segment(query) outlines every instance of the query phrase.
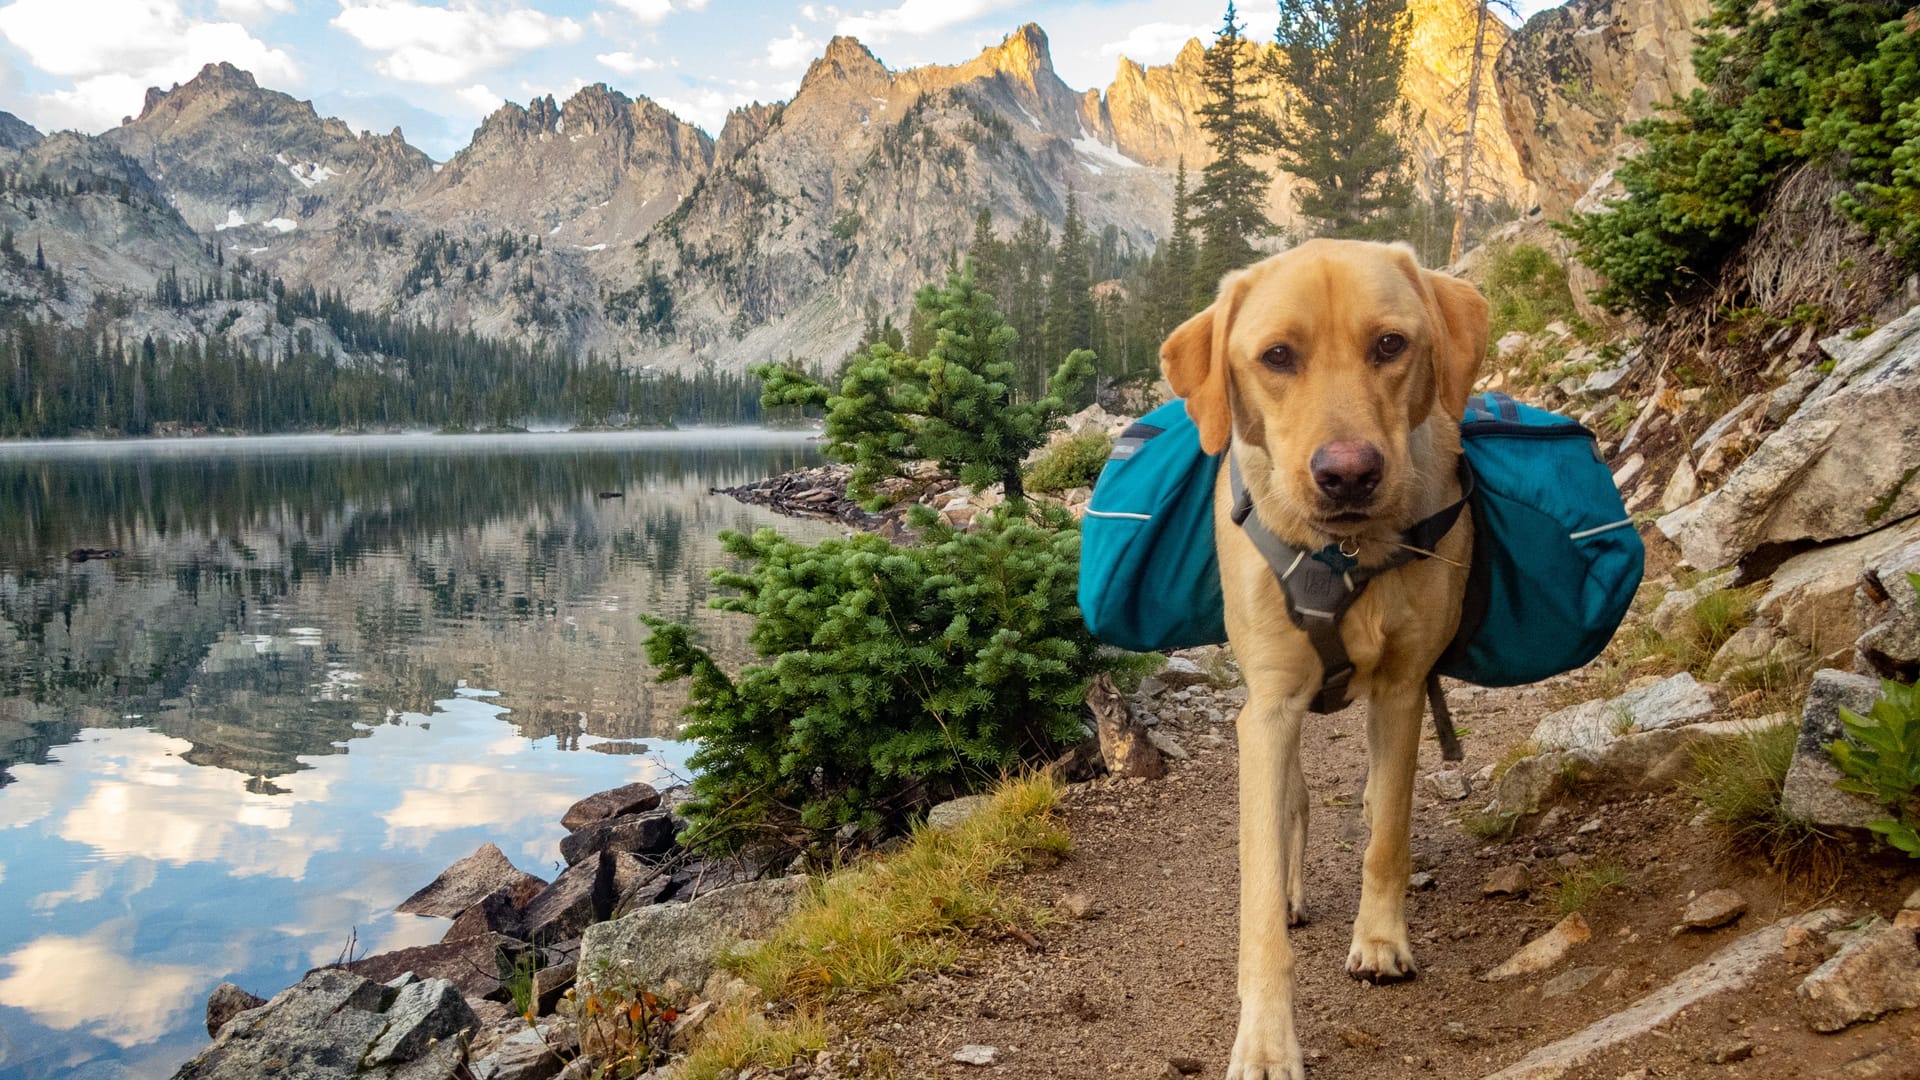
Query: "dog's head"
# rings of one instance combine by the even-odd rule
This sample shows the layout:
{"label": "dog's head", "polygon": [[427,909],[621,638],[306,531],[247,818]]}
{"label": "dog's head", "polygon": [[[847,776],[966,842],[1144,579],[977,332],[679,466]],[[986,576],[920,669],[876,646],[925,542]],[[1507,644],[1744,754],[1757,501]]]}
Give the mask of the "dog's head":
{"label": "dog's head", "polygon": [[1233,437],[1254,450],[1242,459],[1243,470],[1265,458],[1268,474],[1248,482],[1270,502],[1277,499],[1303,524],[1331,536],[1359,535],[1380,522],[1401,522],[1410,508],[1415,472],[1409,449],[1413,432],[1434,417],[1444,424],[1460,419],[1486,345],[1489,306],[1472,284],[1420,268],[1407,246],[1316,239],[1226,277],[1213,304],[1178,327],[1161,347],[1163,369],[1173,389],[1185,399],[1206,451],[1218,454]]}

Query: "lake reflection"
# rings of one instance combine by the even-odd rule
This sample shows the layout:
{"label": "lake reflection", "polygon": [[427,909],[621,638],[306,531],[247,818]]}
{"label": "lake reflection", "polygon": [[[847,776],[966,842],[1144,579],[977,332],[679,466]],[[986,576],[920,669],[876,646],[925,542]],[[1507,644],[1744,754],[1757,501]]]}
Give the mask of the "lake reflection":
{"label": "lake reflection", "polygon": [[[493,840],[525,870],[552,876],[561,810],[583,794],[632,779],[665,779],[683,764],[686,748],[672,741],[681,696],[647,681],[638,613],[694,619],[723,656],[745,657],[744,621],[705,610],[707,568],[719,562],[718,531],[770,524],[812,538],[836,528],[785,519],[707,492],[815,461],[802,436],[731,431],[642,435],[265,439],[155,444],[0,447],[0,965],[0,1078],[165,1076],[204,1042],[203,995],[224,977],[266,995],[339,955],[353,934],[362,953],[438,940],[445,922],[391,914],[393,905],[483,841]],[[75,548],[120,549],[122,558],[73,563]]]}

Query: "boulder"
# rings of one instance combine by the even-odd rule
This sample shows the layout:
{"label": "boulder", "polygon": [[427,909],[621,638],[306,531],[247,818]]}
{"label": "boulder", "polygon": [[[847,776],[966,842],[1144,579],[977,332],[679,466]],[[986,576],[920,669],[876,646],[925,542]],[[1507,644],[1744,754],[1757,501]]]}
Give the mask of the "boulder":
{"label": "boulder", "polygon": [[444,980],[417,982],[395,990],[337,967],[316,970],[263,1005],[232,1016],[211,1045],[177,1071],[173,1080],[254,1080],[267,1076],[300,1077],[306,1080],[452,1080],[464,1055],[456,1035],[478,1024],[477,1019],[460,995]]}
{"label": "boulder", "polygon": [[618,985],[629,988],[659,988],[670,978],[688,986],[703,986],[721,955],[743,940],[762,937],[773,931],[809,891],[808,879],[800,875],[733,885],[710,892],[690,902],[661,904],[642,908],[614,920],[590,926],[583,937],[578,977],[586,993],[599,986]]}
{"label": "boulder", "polygon": [[496,1049],[471,1065],[474,1080],[551,1080],[567,1066],[565,1058],[574,1056],[578,1049],[577,1033],[569,1023],[543,1023],[537,1026],[524,1027],[502,1041]]}
{"label": "boulder", "polygon": [[1920,512],[1920,484],[1911,483],[1920,470],[1920,308],[1916,308],[1848,350],[1848,356],[1780,429],[1770,434],[1729,476],[1722,488],[1705,497],[1678,536],[1683,558],[1694,567],[1731,566],[1762,547],[1853,538]]}
{"label": "boulder", "polygon": [[1920,540],[1888,554],[1864,573],[1861,587],[1856,595],[1857,611],[1866,628],[1856,643],[1857,665],[1882,676],[1911,682],[1920,671],[1920,596],[1908,577],[1920,572]]}
{"label": "boulder", "polygon": [[597,857],[578,862],[570,866],[525,907],[527,933],[532,941],[560,941],[580,936],[588,925],[607,917],[617,900],[615,892],[619,866],[615,853],[603,851]]}
{"label": "boulder", "polygon": [[491,894],[505,890],[516,905],[524,905],[547,884],[544,880],[518,870],[496,846],[490,842],[484,844],[473,854],[453,864],[430,884],[401,903],[396,910],[401,913],[455,918]]}
{"label": "boulder", "polygon": [[265,1005],[267,1000],[247,992],[231,982],[222,982],[210,993],[206,1005],[206,1027],[210,1037],[217,1037],[221,1028],[237,1014]]}
{"label": "boulder", "polygon": [[462,913],[455,921],[441,940],[448,941],[497,933],[516,938],[526,938],[524,914],[515,906],[509,893],[503,890],[489,895]]}
{"label": "boulder", "polygon": [[1816,1031],[1831,1032],[1894,1011],[1920,1006],[1920,948],[1915,929],[1898,927],[1876,916],[1863,928],[1851,935],[1838,953],[1812,972],[1794,991],[1803,1016]]}
{"label": "boulder", "polygon": [[672,846],[678,831],[678,820],[670,811],[658,810],[646,813],[626,815],[587,825],[563,838],[560,843],[560,851],[563,859],[570,867],[603,851],[648,854],[662,853]]}
{"label": "boulder", "polygon": [[344,965],[346,971],[376,982],[385,983],[410,973],[424,979],[449,981],[467,996],[500,1000],[507,999],[506,981],[513,973],[516,958],[528,948],[524,942],[498,934],[487,934],[373,955]]}
{"label": "boulder", "polygon": [[1910,546],[1920,546],[1920,518],[1852,540],[1815,549],[1791,558],[1774,570],[1768,590],[1755,607],[1758,615],[1831,666],[1849,667],[1855,642],[1868,627],[1857,596],[1863,573]]}
{"label": "boulder", "polygon": [[1600,745],[1531,755],[1512,764],[1499,778],[1491,811],[1503,814],[1528,814],[1537,812],[1548,801],[1576,785],[1587,798],[1605,794],[1664,790],[1692,776],[1698,751],[1712,745],[1730,744],[1792,721],[1785,713],[1765,717],[1705,722],[1630,734],[1612,739]]}
{"label": "boulder", "polygon": [[1834,785],[1841,777],[1826,748],[1845,733],[1839,712],[1843,707],[1864,714],[1882,694],[1878,680],[1828,668],[1814,673],[1809,689],[1794,753],[1781,792],[1781,809],[1792,818],[1823,826],[1864,829],[1868,823],[1887,816],[1881,808],[1868,799],[1838,790]]}
{"label": "boulder", "polygon": [[457,987],[447,979],[433,978],[403,986],[384,1012],[387,1024],[368,1049],[365,1058],[367,1065],[382,1065],[410,1061],[423,1056],[432,1044],[477,1026],[478,1020]]}
{"label": "boulder", "polygon": [[1589,701],[1550,714],[1537,725],[1531,740],[1544,751],[1601,747],[1630,732],[1677,727],[1709,720],[1717,710],[1711,691],[1688,673],[1684,672],[1614,698]]}
{"label": "boulder", "polygon": [[573,804],[562,817],[561,824],[570,832],[601,821],[656,809],[661,803],[661,795],[653,786],[643,783],[633,783],[589,796]]}

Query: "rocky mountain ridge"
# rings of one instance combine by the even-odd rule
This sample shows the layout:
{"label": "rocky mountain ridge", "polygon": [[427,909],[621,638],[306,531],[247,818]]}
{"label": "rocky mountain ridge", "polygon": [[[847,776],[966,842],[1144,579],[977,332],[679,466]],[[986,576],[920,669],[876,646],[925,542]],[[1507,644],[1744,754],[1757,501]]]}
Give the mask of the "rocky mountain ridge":
{"label": "rocky mountain ridge", "polygon": [[[791,355],[830,361],[855,342],[868,298],[895,314],[967,244],[976,211],[987,207],[1001,231],[1034,214],[1058,226],[1073,191],[1094,234],[1112,227],[1124,249],[1150,251],[1168,228],[1174,168],[1201,169],[1209,156],[1199,123],[1201,44],[1192,41],[1169,65],[1145,66],[1122,57],[1106,89],[1073,90],[1054,71],[1044,30],[1029,24],[965,63],[892,70],[858,41],[837,37],[810,68],[791,101],[736,109],[716,139],[651,102],[595,83],[561,103],[550,96],[497,109],[453,159],[437,164],[394,133],[358,133],[228,64],[210,65],[185,85],[150,91],[141,113],[93,140],[123,156],[115,167],[135,187],[153,186],[215,259],[243,255],[290,283],[338,290],[353,306],[644,363],[730,367]],[[1418,0],[1405,90],[1428,173],[1452,147],[1477,8],[1462,0]],[[1518,107],[1489,92],[1483,105],[1480,172],[1516,207],[1532,204],[1532,173],[1561,176],[1540,162],[1561,147],[1523,151],[1493,117]],[[52,169],[56,153],[25,157],[37,132],[19,124],[0,126],[0,166]],[[1291,220],[1287,176],[1278,175],[1272,198],[1276,221]],[[1490,47],[1512,54],[1529,40],[1493,26]],[[157,253],[126,284],[142,290],[158,272]],[[21,236],[52,231],[52,223],[20,221]],[[84,246],[50,236],[48,252]]]}

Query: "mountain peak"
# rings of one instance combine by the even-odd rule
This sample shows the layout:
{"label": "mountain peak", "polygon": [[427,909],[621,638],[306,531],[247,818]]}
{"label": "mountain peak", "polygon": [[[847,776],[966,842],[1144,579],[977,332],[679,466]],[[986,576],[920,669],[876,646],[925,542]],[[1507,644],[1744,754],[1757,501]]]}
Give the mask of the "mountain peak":
{"label": "mountain peak", "polygon": [[802,80],[801,89],[822,79],[835,79],[843,81],[879,79],[884,80],[890,77],[885,67],[870,50],[855,38],[843,35],[832,38],[821,57],[812,63]]}
{"label": "mountain peak", "polygon": [[147,119],[162,102],[170,101],[181,107],[192,101],[225,93],[260,93],[260,87],[251,73],[228,62],[206,64],[192,79],[183,84],[177,83],[167,91],[154,86],[147,89],[140,119]]}
{"label": "mountain peak", "polygon": [[1039,25],[1030,22],[1015,30],[997,46],[987,50],[1000,69],[1026,74],[1052,70],[1049,41],[1045,32]]}

